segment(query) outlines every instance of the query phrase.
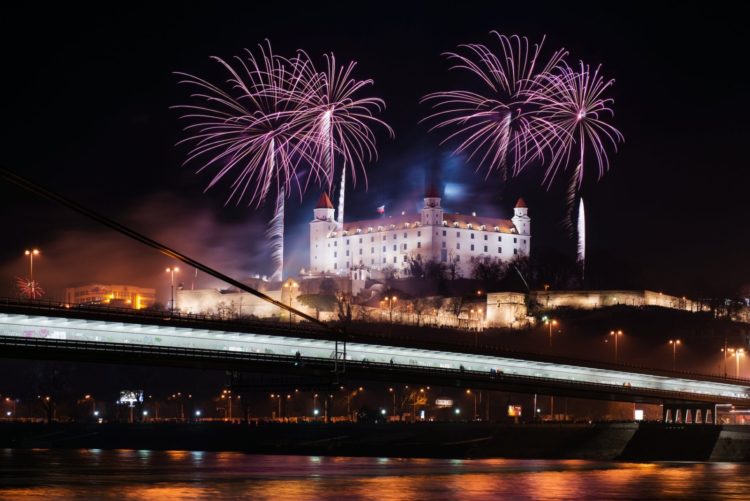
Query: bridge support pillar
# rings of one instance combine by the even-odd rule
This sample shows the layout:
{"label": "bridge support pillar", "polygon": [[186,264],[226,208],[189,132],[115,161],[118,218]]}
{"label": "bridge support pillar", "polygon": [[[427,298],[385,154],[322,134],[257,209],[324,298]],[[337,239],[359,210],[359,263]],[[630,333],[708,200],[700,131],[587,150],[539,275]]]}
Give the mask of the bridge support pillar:
{"label": "bridge support pillar", "polygon": [[699,403],[664,403],[662,411],[662,422],[666,424],[715,424],[715,404]]}

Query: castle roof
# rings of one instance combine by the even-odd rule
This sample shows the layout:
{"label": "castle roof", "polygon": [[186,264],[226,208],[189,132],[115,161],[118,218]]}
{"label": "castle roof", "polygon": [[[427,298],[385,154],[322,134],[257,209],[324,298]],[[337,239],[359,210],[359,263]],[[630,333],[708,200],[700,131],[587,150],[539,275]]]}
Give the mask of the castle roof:
{"label": "castle roof", "polygon": [[428,188],[425,195],[425,198],[441,198],[441,196],[435,185],[431,184]]}
{"label": "castle roof", "polygon": [[318,202],[317,203],[315,208],[318,209],[324,208],[325,209],[333,209],[334,207],[327,193],[323,192]]}
{"label": "castle roof", "polygon": [[[444,214],[442,227],[474,230],[481,231],[491,231],[503,233],[515,233],[515,227],[512,221],[506,219],[458,214]],[[343,231],[353,235],[358,230],[362,233],[385,231],[418,227],[422,226],[419,214],[405,214],[390,217],[348,222],[344,224]]]}
{"label": "castle roof", "polygon": [[515,206],[515,208],[528,208],[528,207],[524,199],[522,197],[520,198],[519,198]]}

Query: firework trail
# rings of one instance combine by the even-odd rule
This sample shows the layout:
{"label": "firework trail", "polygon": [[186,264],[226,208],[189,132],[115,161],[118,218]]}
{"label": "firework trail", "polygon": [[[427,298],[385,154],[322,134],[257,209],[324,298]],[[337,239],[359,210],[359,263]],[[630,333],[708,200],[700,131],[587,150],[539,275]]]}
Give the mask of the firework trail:
{"label": "firework trail", "polygon": [[544,184],[549,186],[559,171],[568,167],[574,161],[575,167],[572,172],[568,193],[568,205],[570,212],[575,204],[575,199],[583,181],[585,161],[587,152],[593,155],[593,160],[598,172],[598,178],[602,177],[609,167],[609,160],[606,146],[611,145],[616,151],[618,143],[624,139],[621,133],[606,120],[613,116],[612,99],[605,97],[606,92],[613,84],[615,80],[605,80],[600,73],[600,67],[593,69],[580,61],[580,70],[576,71],[563,61],[554,71],[540,76],[540,86],[535,90],[534,99],[541,104],[541,111],[548,126],[547,131],[552,154],[544,175]]}
{"label": "firework trail", "polygon": [[16,286],[18,290],[21,297],[33,300],[41,297],[46,293],[41,287],[38,281],[27,278],[16,277]]}
{"label": "firework trail", "polygon": [[581,279],[583,280],[585,276],[585,266],[586,244],[586,229],[584,203],[583,198],[580,198],[579,204],[577,228],[578,243],[577,246],[577,260],[581,267]]}
{"label": "firework trail", "polygon": [[341,162],[341,173],[337,220],[339,227],[343,226],[347,170],[351,172],[352,181],[356,184],[358,170],[366,179],[365,163],[377,159],[376,139],[373,130],[373,126],[383,126],[392,138],[393,130],[382,120],[374,116],[385,109],[385,104],[382,99],[360,95],[364,88],[373,84],[373,79],[359,80],[352,77],[356,62],[338,65],[334,54],[325,54],[325,68],[318,70],[307,52],[299,51],[294,65],[300,69],[303,91],[294,95],[300,99],[297,104],[306,110],[305,116],[312,126],[309,132],[316,137],[311,143],[315,148],[316,159],[325,169],[325,179],[330,191],[335,175],[335,163],[337,156]]}
{"label": "firework trail", "polygon": [[233,176],[230,193],[226,202],[247,200],[248,205],[260,206],[272,192],[276,192],[275,210],[270,232],[274,235],[282,235],[272,241],[275,270],[272,277],[281,279],[283,264],[283,216],[284,198],[295,188],[301,196],[306,186],[300,180],[302,166],[309,169],[308,178],[320,178],[322,166],[314,154],[317,149],[316,138],[308,132],[310,122],[306,118],[306,94],[308,90],[301,87],[303,70],[299,60],[290,60],[274,55],[268,41],[265,46],[259,45],[258,55],[246,49],[246,58],[235,57],[231,63],[217,57],[213,57],[229,75],[223,88],[193,75],[182,73],[180,83],[193,88],[191,98],[196,104],[175,106],[182,112],[181,118],[188,123],[183,130],[188,136],[177,144],[188,143],[192,145],[185,163],[202,162],[197,171],[212,170],[213,176],[206,189],[210,189],[227,176]]}
{"label": "firework trail", "polygon": [[508,37],[493,31],[500,44],[500,50],[497,54],[483,44],[465,44],[458,47],[466,53],[450,52],[444,55],[455,64],[450,68],[468,71],[480,80],[484,91],[457,90],[431,93],[422,98],[422,102],[432,102],[433,113],[425,119],[438,122],[429,130],[454,129],[440,144],[458,138],[460,142],[454,153],[468,153],[469,159],[478,158],[478,170],[486,166],[489,175],[493,170],[500,170],[503,181],[517,174],[532,161],[543,158],[545,149],[549,147],[550,131],[555,132],[543,118],[537,98],[543,81],[540,77],[549,73],[563,60],[567,53],[563,50],[555,51],[547,61],[542,63],[540,55],[545,38],[537,44],[531,44],[527,38],[514,35]]}

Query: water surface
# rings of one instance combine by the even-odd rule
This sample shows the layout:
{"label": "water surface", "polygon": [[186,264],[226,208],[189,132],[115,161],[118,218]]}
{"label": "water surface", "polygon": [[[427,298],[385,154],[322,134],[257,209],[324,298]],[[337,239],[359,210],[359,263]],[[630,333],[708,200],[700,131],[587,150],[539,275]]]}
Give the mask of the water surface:
{"label": "water surface", "polygon": [[230,452],[225,453],[127,450],[22,450],[0,449],[0,499],[140,499],[153,500],[176,499],[240,499],[285,501],[327,500],[371,500],[375,501],[422,500],[433,501],[519,499],[542,500],[561,499],[594,500],[666,499],[695,500],[731,500],[750,499],[750,465],[729,463],[623,463],[570,460],[469,460],[362,458],[252,455]]}

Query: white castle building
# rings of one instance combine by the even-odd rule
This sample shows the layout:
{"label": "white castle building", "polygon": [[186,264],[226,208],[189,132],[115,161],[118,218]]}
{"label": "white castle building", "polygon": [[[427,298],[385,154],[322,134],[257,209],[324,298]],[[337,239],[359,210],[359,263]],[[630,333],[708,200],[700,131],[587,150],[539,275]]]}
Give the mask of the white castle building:
{"label": "white castle building", "polygon": [[455,263],[460,274],[465,277],[470,276],[473,262],[481,258],[496,258],[506,261],[530,253],[531,223],[524,199],[519,199],[514,209],[514,216],[510,220],[472,215],[446,214],[441,206],[441,198],[436,189],[430,188],[424,198],[424,207],[416,214],[409,214],[338,224],[334,216],[334,206],[326,193],[322,195],[314,210],[314,219],[310,223],[310,261],[309,270],[310,274],[351,275],[354,279],[362,280],[386,267],[392,267],[401,274],[406,274],[409,259],[432,260],[447,263]]}

